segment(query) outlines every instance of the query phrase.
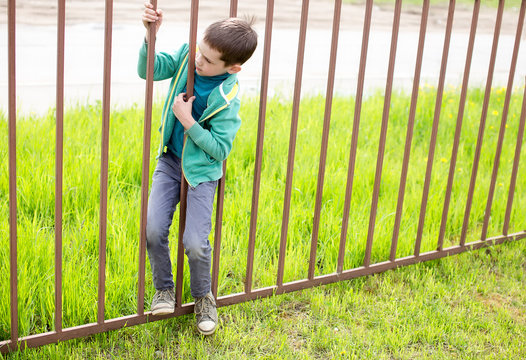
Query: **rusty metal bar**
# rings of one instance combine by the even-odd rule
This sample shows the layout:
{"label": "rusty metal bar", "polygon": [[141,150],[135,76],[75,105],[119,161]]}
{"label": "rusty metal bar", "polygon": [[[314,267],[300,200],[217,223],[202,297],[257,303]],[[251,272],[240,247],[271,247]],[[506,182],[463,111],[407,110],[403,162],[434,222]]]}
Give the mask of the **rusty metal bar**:
{"label": "rusty metal bar", "polygon": [[9,242],[10,254],[10,309],[11,331],[11,341],[16,343],[18,336],[18,305],[17,272],[17,202],[16,171],[16,119],[17,115],[16,108],[16,12],[16,0],[8,0],[8,97],[8,119],[9,167],[9,224],[10,238]]}
{"label": "rusty metal bar", "polygon": [[[468,84],[472,59],[475,38],[478,20],[480,5],[480,1],[476,0],[474,4],[471,27],[466,58],[458,112],[451,157],[450,162],[449,172],[445,195],[440,228],[439,233],[437,249],[442,251],[446,226],[453,183],[455,172],[456,163],[460,141],[460,136],[465,107],[465,103],[468,89]],[[436,141],[436,133],[431,141],[433,145],[430,149],[429,153],[434,157],[434,142]],[[428,167],[432,167],[432,157],[428,156]],[[439,103],[437,98],[437,106],[434,112],[441,107],[441,98]],[[427,189],[425,184],[424,186],[426,193],[429,187],[427,176],[426,179]],[[416,233],[421,235],[423,228],[423,223],[421,230]],[[421,217],[426,215],[421,214]]]}
{"label": "rusty metal bar", "polygon": [[[286,283],[279,288],[275,286],[257,289],[249,294],[245,293],[233,294],[218,298],[217,303],[218,307],[227,306],[261,298],[305,289],[383,272],[400,267],[442,258],[491,246],[519,240],[526,238],[526,230],[505,236],[498,236],[481,241],[477,241],[460,246],[453,246],[440,251],[433,251],[422,253],[419,257],[411,256],[397,259],[393,262],[387,261],[373,264],[367,267],[361,267],[348,270],[341,273],[334,273],[316,277],[312,280],[302,280]],[[18,342],[4,341],[0,343],[0,352],[2,353],[19,348],[35,347],[57,342],[117,329],[188,314],[193,312],[194,303],[188,303],[179,308],[172,314],[160,316],[154,316],[149,313],[142,315],[132,315],[108,320],[102,324],[93,323],[64,329],[62,333],[50,332],[20,338]]]}
{"label": "rusty metal bar", "polygon": [[349,219],[353,183],[359,130],[364,83],[367,54],[370,30],[373,1],[367,0],[366,5],[364,23],[363,28],[361,53],[357,86],[352,134],[351,146],[350,150],[348,170],[345,195],[344,207],[340,240],[337,267],[337,273],[341,273],[343,269],[344,258]]}
{"label": "rusty metal bar", "polygon": [[[147,68],[146,75],[145,98],[144,126],[143,135],[142,171],[141,176],[141,206],[140,229],[139,258],[137,315],[144,315],[145,279],[146,243],[146,230],[148,202],[149,177],[150,157],[151,129],[153,100],[153,78],[155,54],[155,39],[156,35],[155,30],[156,23],[149,23],[148,39]],[[154,10],[157,10],[157,0],[150,0]]]}
{"label": "rusty metal bar", "polygon": [[311,240],[310,259],[309,263],[308,278],[313,280],[316,264],[317,243],[318,241],[320,217],[323,194],[323,190],[326,161],[331,117],[334,83],[339,31],[342,0],[336,0],[334,6],[333,24],[329,68],[325,102],[325,108],[322,137],[317,185],[312,237]]}
{"label": "rusty metal bar", "polygon": [[[444,209],[442,223],[445,226],[447,219],[447,210],[449,206],[449,201],[451,194],[451,187],[453,184],[453,177],[455,172],[456,156],[456,149],[458,149],[458,142],[460,139],[460,132],[462,125],[462,119],[464,111],[465,98],[466,94],[473,51],[473,47],[477,26],[480,7],[480,1],[476,0],[473,9],[473,14],[471,22],[471,28],[468,49],[468,54],[466,57],[466,66],[464,70],[464,78],[459,111],[457,121],[457,127],[455,133],[455,138],[453,148],[453,154],[450,163],[449,181],[444,202]],[[431,174],[433,170],[433,162],[435,155],[436,141],[438,129],[438,125],[440,118],[440,112],[442,105],[443,85],[436,102],[435,109],[435,116],[433,120],[433,124],[431,134],[431,139],[429,143],[429,150],[427,159],[426,174],[424,182],[424,189],[422,195],[422,201],[420,207],[420,217],[419,217],[415,243],[415,256],[420,255],[420,247],[422,240],[422,234],[424,230],[424,224],[426,215],[427,201],[429,194],[429,187],[431,183]],[[441,249],[442,240],[439,240],[439,248]]]}
{"label": "rusty metal bar", "polygon": [[186,219],[187,184],[182,175],[181,182],[180,201],[179,205],[180,207],[179,228],[178,241],[177,264],[176,283],[175,287],[176,305],[173,311],[176,311],[181,306],[182,302],[182,288],[183,282],[184,260],[184,248],[183,244],[184,226]]}
{"label": "rusty metal bar", "polygon": [[[420,210],[420,218],[418,223],[417,238],[415,248],[415,255],[418,256],[420,249],[420,245],[424,228],[424,224],[426,213],[427,199],[429,192],[429,186],[431,179],[431,173],[433,166],[433,160],[435,152],[436,138],[438,127],[438,117],[437,120],[437,129],[433,125],[433,130],[431,136],[431,141],[429,147],[429,154],[427,160],[426,180],[424,184],[424,193],[422,196],[422,204]],[[469,78],[469,68],[471,65],[473,46],[478,18],[480,7],[480,0],[475,0],[475,3],[473,7],[473,16],[471,24],[470,42],[468,48],[468,55],[466,59],[466,68],[464,72],[464,82],[463,86],[467,86],[468,76]],[[457,126],[455,132],[455,138],[453,147],[454,157],[452,156],[450,163],[450,171],[451,187],[453,184],[453,178],[455,171],[457,148],[458,150],[458,142],[460,139],[460,132],[462,125],[462,117],[464,112],[465,98],[464,87],[461,96],[460,107],[457,122]],[[451,194],[451,188],[447,188],[444,203],[444,208],[449,207],[449,201]]]}
{"label": "rusty metal bar", "polygon": [[105,13],[105,31],[104,54],[103,106],[102,125],[101,164],[101,183],[100,206],[99,250],[99,266],[98,289],[98,301],[97,322],[100,324],[104,322],[105,301],[106,253],[107,229],[107,203],[108,181],[108,165],[110,113],[111,75],[112,26],[113,0],[106,0]]}
{"label": "rusty metal bar", "polygon": [[[510,184],[508,192],[508,198],[507,203],[504,223],[503,228],[503,234],[507,236],[509,225],[514,195],[517,175],[518,171],[520,156],[524,132],[526,119],[526,85],[524,91],[524,92],[518,132],[512,172],[510,180]],[[526,77],[525,79],[525,86],[526,84]]]}
{"label": "rusty metal bar", "polygon": [[[218,187],[216,207],[216,217],[214,239],[213,260],[212,269],[211,290],[214,296],[217,298],[218,281],[220,260],[222,225],[224,201],[224,195],[227,164],[227,160],[224,160],[223,165],[223,175],[218,182]],[[237,0],[231,0],[229,17],[237,17]]]}
{"label": "rusty metal bar", "polygon": [[230,3],[230,11],[229,16],[232,17],[236,17],[237,15],[238,4],[238,0],[231,0]]}
{"label": "rusty metal bar", "polygon": [[[179,227],[177,265],[176,288],[175,292],[176,298],[176,309],[181,306],[182,300],[182,288],[184,264],[184,253],[183,238],[186,220],[187,198],[187,192],[188,184],[182,171],[181,182],[180,201],[179,206],[180,210],[179,223]],[[197,0],[192,0],[191,5],[191,19],[189,41],[188,69],[186,94],[188,99],[193,96],[196,44],[199,1]],[[186,143],[186,134],[184,140]]]}
{"label": "rusty metal bar", "polygon": [[193,97],[194,87],[195,64],[196,44],[197,32],[198,18],[199,0],[192,0],[191,5],[191,19],[189,41],[188,71],[187,80],[187,91],[186,89],[187,98]]}
{"label": "rusty metal bar", "polygon": [[217,298],[218,281],[219,271],[220,258],[221,240],[222,224],[224,201],[225,180],[226,172],[226,159],[223,163],[223,176],[219,179],[218,184],[216,209],[216,213],[215,232],[214,237],[213,260],[212,267],[211,290],[215,298]]}
{"label": "rusty metal bar", "polygon": [[65,37],[65,0],[58,0],[57,52],[57,72],[56,95],[56,157],[55,166],[56,170],[55,191],[55,332],[62,332],[62,234],[63,208],[62,204],[63,194],[63,140],[64,106],[64,59]]}
{"label": "rusty metal bar", "polygon": [[429,9],[429,0],[424,0],[422,10],[417,56],[415,68],[413,85],[410,108],[406,137],[402,168],[397,203],[393,233],[391,242],[390,261],[394,261],[396,257],[396,253],[401,219],[404,199],[407,176],[413,133],[419,89],[422,62],[425,38]]}
{"label": "rusty metal bar", "polygon": [[256,152],[254,168],[254,174],[251,212],[249,236],[247,256],[247,262],[245,282],[245,292],[250,293],[252,288],[253,274],[253,268],[258,209],[260,185],[261,181],[261,175],[262,159],[264,139],[266,113],[268,89],[268,85],[271,45],[273,18],[274,0],[268,0],[267,3],[265,29],[265,35],[262,68],[262,76],[260,92],[260,101],[258,119],[258,126]]}
{"label": "rusty metal bar", "polygon": [[293,105],[290,134],[286,182],[282,223],[278,264],[277,281],[278,288],[283,285],[283,280],[285,260],[290,208],[295,152],[296,144],[298,119],[301,96],[301,87],[305,45],[307,22],[308,14],[309,0],[303,0],[302,6],[299,39],[294,90],[293,101]]}
{"label": "rusty metal bar", "polygon": [[389,63],[385,94],[383,113],[378,153],[373,193],[367,239],[364,261],[364,265],[365,267],[369,266],[370,262],[374,232],[381,178],[387,131],[392,89],[394,69],[398,36],[400,22],[401,6],[401,0],[396,0],[393,24]]}
{"label": "rusty metal bar", "polygon": [[512,56],[506,93],[501,122],[493,167],[490,185],[485,212],[481,237],[482,241],[486,238],[494,193],[500,160],[500,157],[504,140],[504,136],[511,97],[513,90],[513,83],[522,33],[526,1],[523,0],[520,11],[514,47]]}
{"label": "rusty metal bar", "polygon": [[485,126],[490,97],[497,50],[504,5],[504,0],[499,0],[499,4],[498,8],[491,54],[487,80],[479,129],[473,164],[470,183],[468,193],[466,208],[461,232],[460,245],[464,245],[466,238],[468,228],[473,196],[477,174]]}

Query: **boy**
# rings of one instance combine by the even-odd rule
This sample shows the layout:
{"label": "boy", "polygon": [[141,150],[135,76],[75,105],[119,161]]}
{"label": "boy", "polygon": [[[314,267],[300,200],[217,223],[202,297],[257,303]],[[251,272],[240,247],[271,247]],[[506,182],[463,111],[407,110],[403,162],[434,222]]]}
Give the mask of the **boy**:
{"label": "boy", "polygon": [[[186,224],[183,241],[190,268],[191,293],[195,300],[196,327],[201,334],[208,335],[214,333],[217,325],[216,303],[211,292],[211,248],[208,238],[211,228],[211,220],[214,196],[218,180],[222,175],[222,162],[227,158],[240,125],[237,73],[241,70],[241,66],[253,53],[257,44],[257,35],[248,22],[237,18],[232,18],[210,24],[199,44],[195,59],[195,75],[194,96],[186,99],[186,89],[189,45],[185,44],[173,54],[156,53],[154,69],[154,80],[171,79],[170,89],[165,102],[160,126],[161,140],[158,162],[152,178],[152,185],[148,203],[147,232],[147,248],[156,292],[152,300],[151,309],[153,315],[167,314],[174,311],[175,302],[174,287],[168,242],[168,235],[174,212],[180,196],[180,186],[182,175],[188,181]],[[146,3],[142,19],[147,30],[146,39],[140,51],[138,66],[139,77],[145,79],[146,71],[149,23],[154,21],[156,33],[162,23],[163,11],[155,11],[150,3]]]}

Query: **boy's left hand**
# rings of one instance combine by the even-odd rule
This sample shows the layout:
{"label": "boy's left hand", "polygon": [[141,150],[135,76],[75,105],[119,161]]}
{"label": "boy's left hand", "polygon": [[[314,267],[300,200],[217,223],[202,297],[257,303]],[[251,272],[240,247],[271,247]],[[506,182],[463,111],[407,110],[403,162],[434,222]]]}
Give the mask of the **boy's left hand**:
{"label": "boy's left hand", "polygon": [[180,93],[174,100],[172,108],[174,114],[179,121],[183,126],[186,131],[195,123],[195,121],[192,116],[192,105],[195,99],[195,95],[185,101],[186,93]]}

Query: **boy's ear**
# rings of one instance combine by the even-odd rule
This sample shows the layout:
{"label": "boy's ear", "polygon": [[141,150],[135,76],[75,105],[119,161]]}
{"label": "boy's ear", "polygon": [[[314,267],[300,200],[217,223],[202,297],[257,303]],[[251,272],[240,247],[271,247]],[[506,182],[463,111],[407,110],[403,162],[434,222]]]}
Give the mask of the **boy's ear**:
{"label": "boy's ear", "polygon": [[235,64],[231,66],[230,66],[227,71],[230,74],[234,74],[240,72],[241,70],[242,69],[240,64]]}

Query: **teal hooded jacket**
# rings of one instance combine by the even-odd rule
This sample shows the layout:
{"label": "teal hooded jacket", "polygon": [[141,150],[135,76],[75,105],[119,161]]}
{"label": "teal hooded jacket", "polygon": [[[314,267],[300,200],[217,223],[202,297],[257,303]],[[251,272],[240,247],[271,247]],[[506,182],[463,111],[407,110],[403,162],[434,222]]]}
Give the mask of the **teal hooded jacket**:
{"label": "teal hooded jacket", "polygon": [[[241,125],[241,120],[238,115],[240,101],[238,97],[239,87],[236,74],[232,74],[210,93],[205,111],[192,127],[185,131],[185,141],[183,146],[181,164],[183,174],[190,186],[195,187],[202,182],[218,180],[223,176],[222,163],[228,156],[232,148],[235,136]],[[185,89],[187,78],[189,45],[185,44],[172,54],[158,51],[155,56],[153,81],[171,79],[170,87],[163,108],[160,129],[161,136],[159,156],[165,153],[177,120],[172,110],[174,98]],[[138,65],[138,73],[141,78],[146,79],[147,59],[147,45],[146,41],[140,49]]]}

